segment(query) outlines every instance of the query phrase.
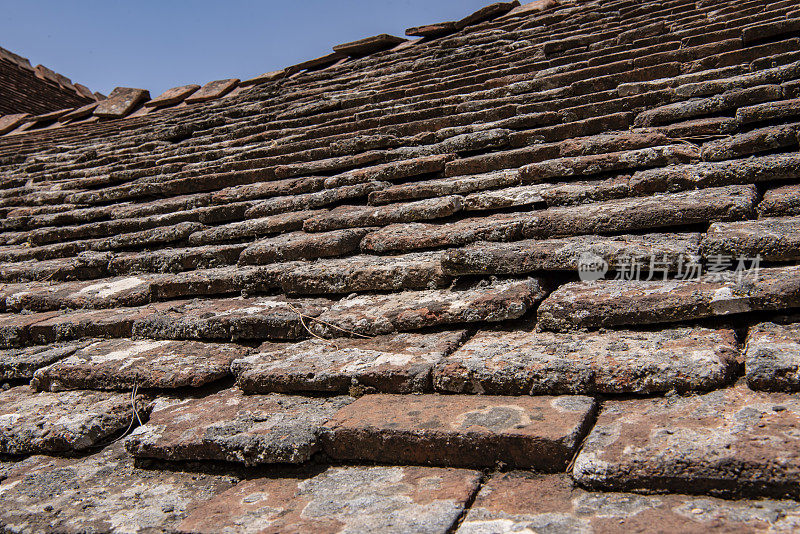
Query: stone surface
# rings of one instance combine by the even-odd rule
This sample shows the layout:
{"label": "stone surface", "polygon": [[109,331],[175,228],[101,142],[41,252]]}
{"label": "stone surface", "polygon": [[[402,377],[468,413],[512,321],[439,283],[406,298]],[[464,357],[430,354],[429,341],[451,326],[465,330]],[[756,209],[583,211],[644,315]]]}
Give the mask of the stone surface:
{"label": "stone surface", "polygon": [[716,223],[711,225],[702,242],[702,252],[707,258],[716,255],[722,255],[732,257],[738,257],[742,256],[750,258],[760,257],[763,262],[783,262],[800,260],[800,217],[776,217],[774,218],[763,218],[756,221],[746,221],[726,223]]}
{"label": "stone surface", "polygon": [[150,99],[149,91],[141,89],[117,87],[109,96],[109,98],[100,102],[94,109],[93,114],[98,117],[103,118],[121,118],[126,116],[136,109],[142,103]]}
{"label": "stone surface", "polygon": [[[0,454],[14,455],[48,453],[59,453],[79,451],[110,440],[128,427],[134,416],[131,397],[127,394],[85,391],[54,393],[45,392],[37,393],[26,386],[19,386],[0,392]],[[142,417],[147,413],[148,404],[140,396],[137,400],[137,409]]]}
{"label": "stone surface", "polygon": [[83,346],[81,343],[65,343],[52,345],[36,346],[19,349],[13,349],[0,351],[0,380],[13,380],[30,379],[38,369],[70,355]]}
{"label": "stone surface", "polygon": [[188,104],[190,104],[207,101],[222,97],[234,89],[238,85],[239,79],[223,79],[209,82],[204,85],[198,90],[183,100]]}
{"label": "stone surface", "polygon": [[401,251],[407,251],[464,245],[477,241],[510,241],[522,239],[523,224],[531,219],[531,213],[513,213],[511,214],[500,214],[464,219],[455,222],[440,224],[414,223],[390,225],[366,235],[361,242],[361,251],[379,254]]}
{"label": "stone surface", "polygon": [[521,397],[417,395],[413,396],[367,395],[344,408],[325,424],[322,437],[325,451],[335,459],[454,466],[491,467],[501,462],[507,466],[550,471],[563,470],[588,428],[595,405],[590,397]]}
{"label": "stone surface", "polygon": [[381,393],[406,393],[431,391],[431,369],[446,356],[454,351],[466,337],[466,331],[459,331],[425,334],[408,333],[379,336],[367,339],[340,339],[329,341],[313,339],[294,344],[265,343],[258,352],[233,362],[232,369],[237,378],[237,385],[247,393],[349,392],[351,387],[369,388]]}
{"label": "stone surface", "polygon": [[529,220],[524,223],[523,235],[528,238],[536,238],[601,233],[617,233],[695,224],[703,224],[715,221],[733,221],[747,218],[753,212],[757,199],[756,189],[751,186],[731,186],[719,188],[712,188],[640,198],[627,198],[575,206],[555,207],[540,211],[531,212]]}
{"label": "stone surface", "polygon": [[800,306],[800,268],[794,267],[760,269],[755,280],[756,271],[743,271],[741,278],[733,273],[705,276],[697,280],[644,281],[608,280],[565,284],[553,292],[540,306],[537,312],[541,326],[548,329],[563,330],[572,328],[626,325],[640,325],[681,321],[756,311],[779,310]]}
{"label": "stone surface", "polygon": [[437,364],[433,374],[434,387],[442,392],[503,395],[548,394],[617,394],[626,393],[649,394],[671,391],[708,390],[723,386],[734,377],[738,353],[734,331],[696,328],[680,328],[651,332],[632,331],[556,333],[519,330],[481,331],[455,352]]}
{"label": "stone surface", "polygon": [[196,84],[191,84],[172,88],[165,91],[157,97],[145,103],[145,107],[161,107],[172,106],[183,102],[186,98],[200,89],[200,86]]}
{"label": "stone surface", "polygon": [[208,297],[218,295],[265,293],[281,287],[281,275],[303,264],[299,262],[287,262],[263,266],[249,267],[232,266],[207,269],[201,269],[170,275],[155,277],[150,285],[153,300],[164,300],[191,297]]}
{"label": "stone surface", "polygon": [[794,99],[775,102],[769,102],[752,106],[737,109],[736,118],[740,124],[746,124],[758,122],[767,121],[774,119],[783,119],[800,115],[800,99]]}
{"label": "stone surface", "polygon": [[215,244],[236,241],[250,240],[254,238],[275,234],[279,234],[302,229],[304,221],[320,213],[320,210],[305,210],[307,211],[292,212],[264,217],[256,219],[250,219],[214,227],[196,232],[189,236],[189,244],[196,245]]}
{"label": "stone surface", "polygon": [[274,339],[278,340],[303,338],[308,336],[306,324],[330,307],[331,302],[323,299],[292,300],[281,297],[263,297],[259,298],[240,298],[209,300],[180,303],[167,307],[168,303],[164,303],[164,309],[141,318],[133,324],[132,332],[135,337],[157,339],[175,339],[222,340],[226,341]]}
{"label": "stone surface", "polygon": [[745,355],[746,376],[748,385],[753,389],[760,390],[793,392],[800,391],[800,324],[781,325],[773,323],[762,323],[752,327],[749,331],[746,344]]}
{"label": "stone surface", "polygon": [[199,508],[180,524],[178,531],[195,533],[240,532],[300,532],[329,533],[360,532],[444,534],[455,524],[479,484],[480,474],[476,471],[420,467],[332,467],[320,474],[306,479],[294,477],[277,477],[246,480]]}
{"label": "stone surface", "polygon": [[452,21],[445,22],[425,25],[406,29],[404,33],[408,36],[412,36],[433,38],[452,33],[457,32],[456,22]]}
{"label": "stone surface", "polygon": [[652,262],[675,273],[681,263],[686,264],[700,262],[699,250],[700,234],[656,234],[609,236],[579,236],[567,238],[517,241],[510,243],[494,243],[484,242],[446,251],[441,260],[443,272],[452,275],[487,274],[520,274],[538,271],[577,271],[586,255],[602,258],[613,272],[622,265],[640,265],[643,272],[648,272]]}
{"label": "stone surface", "polygon": [[443,273],[440,260],[441,254],[437,252],[423,252],[397,256],[375,256],[363,255],[332,259],[323,259],[308,263],[304,263],[287,270],[281,277],[281,286],[287,294],[349,294],[354,292],[377,291],[400,291],[412,289],[432,289],[448,286],[452,279]]}
{"label": "stone surface", "polygon": [[414,200],[464,194],[519,185],[520,183],[519,170],[504,170],[483,174],[417,181],[409,183],[396,185],[370,193],[368,202],[372,205],[379,205],[410,200]]}
{"label": "stone surface", "polygon": [[321,232],[346,228],[381,226],[401,222],[411,222],[448,217],[460,211],[463,206],[463,198],[459,196],[443,197],[423,200],[406,204],[393,204],[377,207],[344,206],[334,209],[329,212],[311,217],[304,222],[303,229],[307,232]]}
{"label": "stone surface", "polygon": [[102,532],[142,533],[173,531],[180,521],[204,502],[232,487],[234,482],[229,477],[170,470],[156,471],[134,467],[134,460],[126,454],[121,444],[116,444],[90,456],[74,459],[34,456],[20,463],[8,473],[9,477],[0,488],[0,525],[9,531],[31,533],[59,532],[72,534]]}
{"label": "stone surface", "polygon": [[389,295],[366,295],[343,299],[319,315],[310,326],[313,333],[324,337],[339,337],[351,334],[371,336],[418,329],[440,325],[485,322],[497,322],[521,317],[547,294],[540,281],[534,277],[518,281],[512,280],[481,284],[461,290],[444,290],[410,291]]}
{"label": "stone surface", "polygon": [[797,146],[797,132],[800,124],[773,126],[757,129],[708,142],[703,145],[703,159],[709,161],[719,161],[745,157],[754,154],[773,151]]}
{"label": "stone surface", "polygon": [[407,41],[406,39],[386,34],[382,34],[375,36],[366,38],[351,42],[333,46],[334,52],[342,53],[351,56],[362,56],[389,49]]}
{"label": "stone surface", "polygon": [[473,192],[464,198],[464,210],[470,211],[494,210],[527,206],[545,203],[545,199],[543,193],[552,186],[548,184],[535,184],[490,191]]}
{"label": "stone surface", "polygon": [[98,281],[70,282],[59,284],[45,283],[29,284],[23,290],[10,294],[6,299],[6,307],[11,310],[45,311],[66,308],[100,308],[140,306],[150,301],[151,295],[150,277],[140,276],[133,276]]}
{"label": "stone surface", "polygon": [[13,114],[0,116],[0,136],[13,130],[25,122],[31,115],[27,113],[19,113],[17,114]]}
{"label": "stone surface", "polygon": [[743,533],[790,533],[800,526],[800,505],[793,501],[748,500],[731,501],[714,498],[683,495],[665,495],[649,496],[623,493],[590,492],[575,487],[567,475],[540,475],[519,471],[493,474],[482,487],[456,534],[483,534],[513,532],[590,532],[600,534],[610,534],[618,532],[680,532],[686,534],[704,534],[710,532],[729,534]]}
{"label": "stone surface", "polygon": [[53,364],[36,372],[31,383],[32,387],[38,390],[58,391],[72,389],[127,390],[137,386],[144,389],[171,389],[183,387],[198,387],[223,378],[229,375],[231,362],[246,355],[249,349],[235,345],[211,344],[188,341],[155,341],[122,339],[96,342]]}
{"label": "stone surface", "polygon": [[255,242],[249,246],[240,254],[239,265],[255,265],[294,260],[306,260],[347,255],[357,250],[362,238],[372,229],[358,228],[311,234],[300,232],[293,232]]}
{"label": "stone surface", "polygon": [[266,463],[305,463],[318,449],[318,435],[321,425],[352,400],[348,397],[322,398],[318,399],[281,395],[244,395],[236,389],[228,389],[202,398],[162,398],[157,400],[146,425],[137,428],[126,440],[126,448],[132,456],[178,460],[223,460],[241,463],[249,466]]}
{"label": "stone surface", "polygon": [[761,217],[783,216],[800,215],[800,185],[789,185],[781,187],[767,190],[764,195],[762,200],[758,207],[758,212]]}
{"label": "stone surface", "polygon": [[800,449],[796,430],[800,421],[800,400],[795,396],[754,392],[741,384],[734,387],[692,397],[674,397],[605,402],[597,421],[574,464],[573,477],[578,483],[591,489],[682,492],[721,495],[797,498],[800,494]]}

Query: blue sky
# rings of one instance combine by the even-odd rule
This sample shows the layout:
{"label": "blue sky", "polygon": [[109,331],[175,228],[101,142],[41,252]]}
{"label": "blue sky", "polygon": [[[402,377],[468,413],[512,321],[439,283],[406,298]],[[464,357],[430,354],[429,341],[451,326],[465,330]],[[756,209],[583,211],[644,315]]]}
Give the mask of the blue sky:
{"label": "blue sky", "polygon": [[117,85],[150,89],[153,97],[169,87],[233,77],[243,79],[329,53],[333,45],[381,33],[401,35],[407,27],[460,18],[492,2],[488,0],[265,0],[189,1],[185,0],[0,0],[0,46],[29,58],[33,66],[40,63],[92,89],[106,94]]}

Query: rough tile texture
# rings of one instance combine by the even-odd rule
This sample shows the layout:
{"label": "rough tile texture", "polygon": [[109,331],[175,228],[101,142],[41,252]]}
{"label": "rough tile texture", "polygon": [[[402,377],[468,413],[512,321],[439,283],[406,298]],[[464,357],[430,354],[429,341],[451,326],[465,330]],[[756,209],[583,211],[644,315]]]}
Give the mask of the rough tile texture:
{"label": "rough tile texture", "polygon": [[126,448],[133,456],[178,460],[223,460],[251,465],[267,463],[304,463],[318,450],[318,435],[321,425],[352,400],[347,397],[320,399],[281,395],[244,395],[236,389],[227,389],[218,393],[200,398],[161,398],[157,400],[146,425],[137,428],[126,440]]}
{"label": "rough tile texture", "polygon": [[741,385],[697,396],[605,402],[597,421],[574,464],[573,476],[580,485],[597,489],[652,491],[665,490],[678,492],[799,498],[800,494],[800,450],[795,430],[800,422],[800,402],[795,396],[754,392]]}
{"label": "rough tile texture", "polygon": [[508,243],[492,243],[484,242],[446,251],[441,260],[443,270],[448,274],[455,275],[482,274],[522,274],[537,271],[570,271],[577,272],[582,259],[588,255],[601,258],[608,264],[610,270],[616,270],[622,265],[639,265],[643,271],[648,271],[651,261],[658,261],[660,268],[665,266],[675,273],[681,264],[698,263],[700,234],[655,234],[612,236],[581,236],[557,239],[527,240]]}
{"label": "rough tile texture", "polygon": [[279,340],[304,338],[308,336],[307,321],[319,315],[332,304],[323,299],[296,300],[279,297],[260,297],[196,301],[172,305],[162,311],[149,314],[134,323],[132,331],[134,336],[141,338],[164,339],[190,339],[230,341],[275,339]]}
{"label": "rough tile texture", "polygon": [[564,469],[586,431],[594,409],[594,401],[588,397],[535,397],[455,396],[423,395],[404,397],[389,395],[366,395],[337,413],[325,426],[323,435],[325,451],[335,459],[458,466],[490,467],[499,462],[511,466],[552,471]]}
{"label": "rough tile texture", "polygon": [[256,532],[316,532],[320,533],[367,532],[445,534],[458,519],[478,485],[480,474],[476,471],[420,467],[333,467],[316,476],[305,479],[294,477],[245,480],[199,508],[178,526],[181,532],[215,533],[221,531],[239,532],[245,530]]}
{"label": "rough tile texture", "polygon": [[800,268],[794,267],[760,269],[755,280],[746,275],[741,278],[731,273],[705,276],[697,280],[641,281],[607,280],[566,284],[552,293],[538,308],[539,321],[543,328],[561,330],[580,327],[593,327],[674,322],[757,311],[790,308],[800,306]]}
{"label": "rough tile texture", "polygon": [[126,390],[136,387],[147,389],[170,389],[184,387],[198,387],[230,375],[230,362],[247,354],[249,349],[233,345],[200,343],[192,341],[158,341],[121,339],[95,342],[64,359],[39,371],[34,375],[31,386],[38,390],[59,391],[69,389]]}
{"label": "rough tile texture", "polygon": [[624,493],[610,493],[592,492],[573,487],[571,480],[565,475],[539,475],[518,471],[492,475],[481,490],[457,531],[458,534],[483,534],[505,532],[591,532],[601,534],[620,532],[679,532],[689,534],[703,534],[710,531],[728,534],[740,533],[793,532],[800,524],[800,505],[793,501],[748,500],[730,501],[715,498],[674,495],[649,496]]}
{"label": "rough tile texture", "polygon": [[438,364],[434,372],[434,387],[444,392],[504,395],[543,394],[650,393],[671,391],[707,390],[723,386],[734,376],[738,354],[735,333],[729,330],[718,330],[680,328],[650,332],[629,331],[557,333],[498,330],[480,332],[454,353]]}
{"label": "rough tile texture", "polygon": [[746,376],[748,384],[752,389],[791,392],[800,391],[800,324],[781,325],[773,323],[761,323],[751,328],[748,334],[745,351],[746,367]]}
{"label": "rough tile texture", "polygon": [[431,389],[431,369],[444,357],[453,352],[466,337],[466,331],[461,331],[424,334],[408,333],[379,336],[367,339],[345,338],[328,341],[313,339],[296,344],[265,343],[256,354],[234,361],[232,367],[239,387],[247,393],[347,392],[354,388],[363,387],[386,393],[406,393],[426,391]]}
{"label": "rough tile texture", "polygon": [[508,281],[483,284],[463,290],[409,291],[389,296],[375,295],[357,296],[341,300],[316,318],[311,325],[312,332],[325,337],[338,337],[350,333],[369,336],[402,331],[416,330],[427,327],[440,325],[481,322],[495,322],[519,318],[544,297],[546,293],[538,279],[531,278],[520,281]]}
{"label": "rough tile texture", "polygon": [[[109,441],[119,433],[127,428],[134,416],[130,395],[90,391],[64,392],[60,393],[36,392],[26,386],[19,386],[0,392],[0,454],[10,454],[14,455],[78,451]],[[138,398],[137,409],[142,417],[147,414],[147,403]]]}
{"label": "rough tile texture", "polygon": [[729,223],[716,223],[712,225],[703,239],[702,246],[703,252],[707,257],[713,255],[724,255],[732,257],[746,256],[751,258],[758,257],[767,262],[778,262],[795,261],[800,259],[800,217],[781,217],[777,218],[765,218],[755,221],[748,221]]}
{"label": "rough tile texture", "polygon": [[9,380],[30,379],[36,370],[68,356],[84,345],[80,343],[66,343],[52,345],[36,346],[20,349],[15,349],[0,351],[0,380]]}
{"label": "rough tile texture", "polygon": [[9,470],[7,479],[0,490],[0,525],[12,532],[40,533],[47,532],[77,533],[96,532],[122,532],[139,533],[171,531],[190,513],[203,503],[234,485],[230,477],[177,471],[138,469],[121,444],[116,444],[93,455],[76,459],[64,459],[45,456],[33,456]]}

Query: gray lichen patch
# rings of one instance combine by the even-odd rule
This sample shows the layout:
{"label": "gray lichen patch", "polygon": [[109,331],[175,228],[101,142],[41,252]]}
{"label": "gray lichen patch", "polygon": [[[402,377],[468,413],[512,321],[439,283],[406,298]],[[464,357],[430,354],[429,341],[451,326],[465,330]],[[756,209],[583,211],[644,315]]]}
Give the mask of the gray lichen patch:
{"label": "gray lichen patch", "polygon": [[414,467],[333,467],[312,478],[269,478],[244,481],[200,507],[178,526],[180,531],[196,533],[239,532],[244,526],[251,532],[311,532],[322,534],[361,532],[445,534],[457,520],[479,483],[481,473],[469,470]]}
{"label": "gray lichen patch", "polygon": [[800,324],[779,325],[772,323],[762,323],[751,328],[748,335],[745,354],[746,360],[746,375],[748,384],[752,389],[791,392],[800,391]]}

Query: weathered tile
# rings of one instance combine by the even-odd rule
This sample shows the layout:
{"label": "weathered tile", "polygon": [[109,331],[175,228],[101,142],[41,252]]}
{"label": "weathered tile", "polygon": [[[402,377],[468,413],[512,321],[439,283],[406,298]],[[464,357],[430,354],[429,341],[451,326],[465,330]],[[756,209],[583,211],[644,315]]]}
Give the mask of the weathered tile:
{"label": "weathered tile", "polygon": [[191,84],[172,88],[165,91],[157,97],[146,102],[144,107],[163,107],[176,105],[184,101],[189,96],[198,90],[200,86],[196,84]]}
{"label": "weathered tile", "polygon": [[135,321],[142,319],[154,313],[158,313],[165,304],[161,303],[143,307],[117,308],[103,310],[66,312],[59,314],[51,312],[35,314],[47,317],[27,327],[27,333],[32,343],[45,344],[91,337],[102,338],[122,338],[131,336]]}
{"label": "weathered tile", "polygon": [[100,102],[94,109],[93,114],[98,117],[105,118],[120,118],[124,117],[133,111],[143,102],[150,99],[149,91],[141,89],[117,87],[110,95],[108,99]]}
{"label": "weathered tile", "polygon": [[103,308],[140,306],[150,301],[151,277],[134,276],[97,281],[77,282],[69,282],[58,284],[44,283],[46,282],[29,284],[25,289],[13,293],[6,298],[6,305],[8,309],[16,311],[26,310],[33,311],[44,311],[68,308]]}
{"label": "weathered tile", "polygon": [[483,191],[471,193],[464,198],[464,210],[469,211],[498,210],[498,209],[517,208],[524,206],[530,206],[538,204],[543,204],[545,200],[543,193],[554,186],[549,184],[534,184],[491,191]]}
{"label": "weathered tile", "polygon": [[800,215],[800,185],[789,185],[781,187],[767,190],[764,195],[762,200],[758,207],[758,212],[761,217],[770,217]]}
{"label": "weathered tile", "polygon": [[547,329],[564,330],[572,328],[626,325],[639,325],[682,321],[754,311],[781,310],[800,306],[800,268],[794,267],[759,269],[755,282],[751,278],[756,272],[744,272],[741,280],[732,272],[722,274],[720,281],[716,275],[708,275],[696,280],[640,281],[616,280],[601,280],[593,282],[569,283],[555,290],[538,308],[539,324]]}
{"label": "weathered tile", "polygon": [[442,171],[446,163],[454,156],[445,154],[430,155],[406,160],[395,161],[352,170],[324,179],[324,186],[329,189],[347,185],[354,185],[375,180],[384,182],[436,173]]}
{"label": "weathered tile", "polygon": [[427,334],[405,333],[368,338],[340,339],[329,341],[313,339],[294,344],[265,343],[256,353],[234,361],[231,367],[237,378],[237,385],[244,391],[250,393],[349,392],[351,387],[371,388],[378,392],[391,393],[410,393],[430,390],[431,368],[456,349],[466,336],[466,331],[458,331]]}
{"label": "weathered tile", "polygon": [[459,20],[455,24],[458,29],[462,29],[468,26],[473,25],[496,18],[509,12],[515,8],[520,6],[519,0],[514,0],[510,2],[496,2],[488,5]]}
{"label": "weathered tile", "polygon": [[484,393],[493,395],[628,393],[644,394],[671,391],[708,390],[723,386],[732,379],[737,368],[738,351],[734,332],[729,330],[712,330],[700,328],[680,328],[651,332],[625,331],[558,333],[517,330],[480,331],[458,350],[437,364],[433,374],[434,387],[440,391],[458,393]]}
{"label": "weathered tile", "polygon": [[117,252],[108,264],[109,270],[114,274],[120,275],[141,272],[182,272],[197,269],[202,269],[235,264],[241,252],[246,248],[247,244],[235,244],[231,245],[205,246],[186,248],[173,248],[154,250],[143,252]]}
{"label": "weathered tile", "polygon": [[335,459],[454,466],[491,467],[501,462],[511,467],[530,468],[546,471],[563,470],[587,430],[594,409],[594,400],[580,396],[558,397],[523,397],[415,395],[411,396],[383,395],[367,395],[344,408],[325,424],[322,436],[326,453]]}
{"label": "weathered tile", "polygon": [[30,386],[38,390],[59,391],[73,389],[126,390],[134,387],[168,389],[184,387],[198,387],[230,375],[230,364],[235,360],[243,357],[250,351],[245,347],[226,344],[212,344],[189,341],[155,341],[122,339],[118,340],[98,341],[47,367],[38,370],[34,375]]}
{"label": "weathered tile", "polygon": [[458,29],[455,21],[444,22],[424,25],[416,27],[412,27],[405,30],[405,34],[408,36],[415,36],[433,38],[453,33],[459,30]]}
{"label": "weathered tile", "polygon": [[777,262],[794,261],[800,259],[800,217],[775,217],[756,220],[712,224],[703,238],[702,249],[704,256],[708,257],[719,255],[737,258],[742,257],[752,258],[760,257],[762,261]]}
{"label": "weathered tile", "polygon": [[[373,181],[328,189],[290,196],[280,196],[262,201],[247,210],[245,214],[246,218],[256,218],[294,211],[300,211],[324,208],[328,206],[367,197],[371,192],[386,188],[391,184],[386,182]],[[307,172],[294,172],[284,171],[290,175],[303,175]]]}
{"label": "weathered tile", "polygon": [[622,265],[639,265],[644,273],[649,270],[651,260],[673,272],[677,271],[677,266],[700,262],[699,252],[700,234],[691,233],[687,234],[654,234],[611,236],[579,236],[567,238],[519,241],[508,243],[477,243],[461,248],[448,250],[443,254],[441,262],[444,272],[453,275],[484,274],[520,274],[538,271],[570,271],[577,272],[582,261],[588,255],[601,258],[608,263],[610,270],[618,269]]}
{"label": "weathered tile", "polygon": [[453,279],[442,272],[440,259],[442,254],[436,252],[424,252],[395,256],[376,256],[362,255],[331,259],[323,259],[306,263],[300,263],[281,274],[281,286],[287,294],[349,294],[354,292],[377,291],[400,291],[412,289],[430,289],[448,286]]}
{"label": "weathered tile", "polygon": [[189,235],[189,243],[193,245],[202,245],[223,243],[233,241],[247,240],[268,235],[285,233],[302,229],[305,220],[320,214],[321,210],[305,210],[307,211],[292,212],[236,222],[199,231]]}
{"label": "weathered tile", "polygon": [[[22,347],[31,343],[30,327],[37,324],[58,316],[58,312],[43,312],[45,313],[25,314],[0,314],[0,347],[7,348]],[[48,342],[43,342],[40,344],[45,344]]]}
{"label": "weathered tile", "polygon": [[363,237],[373,229],[369,228],[352,228],[313,234],[302,232],[293,232],[255,242],[246,248],[239,257],[239,265],[262,265],[281,261],[306,260],[347,255],[357,250]]}
{"label": "weathered tile", "polygon": [[0,135],[3,135],[13,130],[25,122],[31,115],[27,113],[18,113],[0,116]]}
{"label": "weathered tile", "polygon": [[178,470],[161,471],[136,468],[120,442],[92,455],[76,459],[35,456],[23,461],[9,471],[9,477],[0,490],[0,524],[16,532],[35,533],[56,532],[74,534],[92,532],[115,532],[138,533],[171,531],[202,503],[231,488],[235,482],[230,477],[186,472]]}
{"label": "weathered tile", "polygon": [[134,456],[178,460],[200,459],[205,460],[224,460],[253,465],[267,463],[304,463],[318,450],[318,435],[321,425],[339,409],[351,402],[350,397],[314,398],[280,395],[244,395],[236,389],[228,389],[202,398],[162,398],[156,401],[147,424],[136,429],[126,440],[126,449]]}
{"label": "weathered tile", "polygon": [[554,207],[545,210],[531,212],[528,220],[524,223],[523,234],[526,238],[540,238],[586,234],[617,233],[721,221],[732,221],[744,219],[751,215],[757,201],[757,192],[753,186],[728,186],[646,197],[618,199],[576,206]]}
{"label": "weathered tile", "polygon": [[288,262],[264,266],[250,267],[231,266],[206,269],[202,269],[155,277],[151,283],[151,292],[153,300],[165,300],[178,298],[197,297],[251,293],[264,293],[280,288],[280,281],[283,274],[302,264],[301,262]]}
{"label": "weathered tile", "polygon": [[165,339],[190,339],[235,341],[239,340],[296,339],[307,337],[308,333],[306,325],[330,306],[333,302],[322,299],[291,300],[281,297],[263,297],[259,298],[236,298],[174,303],[162,303],[162,309],[140,318],[133,324],[132,333],[136,338]]}
{"label": "weathered tile", "polygon": [[319,315],[310,326],[313,333],[326,337],[340,337],[350,333],[370,336],[412,330],[441,325],[483,322],[497,322],[521,317],[547,294],[541,281],[534,277],[523,280],[510,280],[481,284],[462,290],[444,290],[410,291],[388,295],[361,295],[341,300]]}
{"label": "weathered tile", "polygon": [[748,384],[752,389],[789,392],[800,391],[800,324],[781,325],[773,323],[761,323],[751,328],[748,334],[745,352],[745,358],[746,376]]}
{"label": "weathered tile", "polygon": [[64,343],[52,345],[36,346],[18,349],[0,350],[0,380],[13,380],[30,379],[38,369],[70,355],[82,347],[83,343]]}
{"label": "weathered tile", "polygon": [[198,90],[183,100],[188,104],[203,102],[222,97],[234,89],[238,85],[239,79],[223,79],[209,82],[204,85]]}
{"label": "weathered tile", "polygon": [[519,170],[524,183],[537,183],[549,180],[562,180],[566,178],[586,176],[603,173],[652,167],[660,167],[668,165],[693,162],[700,159],[700,150],[690,145],[667,145],[669,146],[644,148],[636,150],[560,158],[526,165]]}
{"label": "weathered tile", "polygon": [[704,161],[719,161],[745,157],[753,154],[769,152],[790,147],[798,147],[797,134],[800,124],[791,124],[766,127],[734,135],[705,143],[702,152]]}
{"label": "weathered tile", "polygon": [[469,176],[461,176],[420,181],[396,185],[370,193],[369,198],[369,205],[379,205],[426,198],[436,198],[448,195],[464,194],[519,185],[521,180],[518,171],[514,169]]}
{"label": "weathered tile", "polygon": [[403,204],[392,204],[378,207],[342,206],[325,213],[314,216],[306,220],[303,224],[303,229],[307,232],[321,232],[349,228],[380,226],[402,222],[413,222],[448,217],[460,211],[463,206],[463,198],[459,196],[448,196],[438,198],[422,200]]}
{"label": "weathered tile", "polygon": [[800,494],[800,450],[796,429],[800,423],[800,400],[795,396],[754,392],[740,384],[734,387],[696,396],[643,399],[624,401],[606,401],[592,430],[574,464],[573,477],[579,484],[592,489],[656,492],[663,491],[725,495],[798,498]]}
{"label": "weathered tile", "polygon": [[[56,393],[43,392],[38,393],[26,386],[19,386],[0,392],[0,454],[16,455],[55,452],[71,452],[83,450],[108,440],[127,428],[134,416],[131,398],[129,394],[88,391],[76,391]],[[137,409],[143,417],[147,411],[148,405],[140,396],[137,400]]]}
{"label": "weathered tile", "polygon": [[783,119],[800,115],[800,99],[792,99],[773,102],[769,102],[752,106],[737,109],[736,116],[737,122],[741,124],[747,124],[772,120],[775,119]]}
{"label": "weathered tile", "polygon": [[480,475],[477,471],[410,466],[402,467],[333,467],[311,478],[279,477],[245,480],[194,511],[177,529],[182,532],[202,533],[231,532],[313,532],[317,533],[360,532],[446,534],[456,522],[479,485]]}
{"label": "weathered tile", "polygon": [[407,41],[407,39],[402,38],[386,34],[380,34],[380,35],[369,37],[355,41],[333,46],[334,52],[344,53],[350,56],[363,56],[392,48],[402,43]]}
{"label": "weathered tile", "polygon": [[522,239],[522,228],[532,217],[530,213],[514,213],[510,214],[501,214],[465,219],[450,223],[437,224],[421,223],[395,224],[367,234],[360,244],[362,251],[382,254],[391,252],[408,251],[463,245],[478,241],[512,241]]}
{"label": "weathered tile", "polygon": [[484,484],[456,534],[482,534],[506,532],[590,532],[609,534],[615,532],[680,532],[686,534],[703,534],[711,531],[732,534],[738,532],[763,533],[792,532],[800,523],[800,504],[793,501],[746,500],[735,501],[675,494],[649,496],[625,493],[590,492],[575,487],[567,475],[540,475],[527,472],[496,473]]}

